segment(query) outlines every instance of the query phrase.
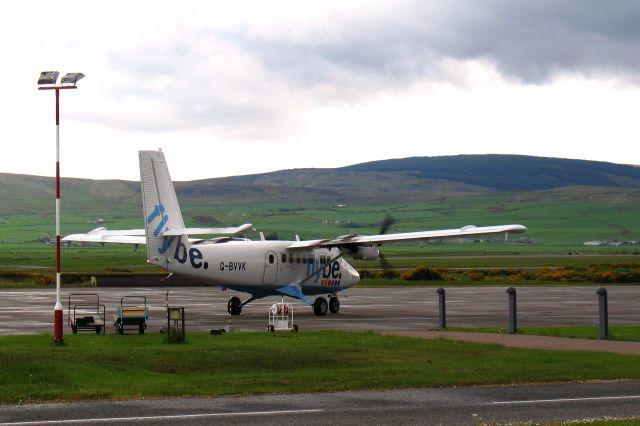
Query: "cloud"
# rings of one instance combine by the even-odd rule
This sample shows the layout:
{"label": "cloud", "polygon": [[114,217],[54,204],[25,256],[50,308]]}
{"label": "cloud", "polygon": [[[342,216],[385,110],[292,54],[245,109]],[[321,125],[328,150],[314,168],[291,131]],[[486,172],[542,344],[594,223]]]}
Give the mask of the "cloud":
{"label": "cloud", "polygon": [[264,66],[304,86],[333,82],[341,84],[334,69],[340,69],[365,79],[375,79],[377,84],[387,81],[387,86],[421,78],[438,76],[440,63],[445,60],[486,60],[507,76],[528,83],[542,84],[560,74],[600,75],[637,74],[640,57],[634,53],[640,37],[640,4],[631,0],[609,3],[598,1],[556,1],[516,2],[501,0],[480,1],[410,2],[364,18],[357,16],[334,16],[333,24],[324,36],[312,27],[307,36],[287,37],[281,33],[255,32],[239,35],[237,43],[261,61]]}
{"label": "cloud", "polygon": [[[356,3],[348,7],[315,11],[316,15],[306,14],[288,3],[266,16],[262,13],[242,17],[224,25],[202,19],[193,27],[177,19],[158,43],[146,39],[134,46],[109,52],[110,65],[119,72],[134,77],[120,87],[125,108],[135,108],[139,103],[131,98],[148,97],[170,106],[155,124],[140,127],[140,121],[134,114],[118,123],[131,129],[166,131],[189,127],[211,126],[227,131],[236,136],[277,138],[282,132],[290,132],[299,111],[319,106],[362,101],[386,90],[402,90],[419,80],[430,80],[464,86],[467,63],[483,63],[508,79],[527,84],[547,84],[564,74],[591,78],[616,78],[636,84],[640,62],[636,50],[640,37],[640,3],[629,1],[609,3],[598,1],[559,1],[514,2],[502,0],[482,1],[425,1]],[[283,7],[293,8],[282,16],[277,13]]]}
{"label": "cloud", "polygon": [[464,12],[451,14],[448,24],[451,30],[442,32],[442,41],[432,43],[440,54],[460,58],[485,58],[496,64],[497,68],[507,75],[529,83],[544,83],[560,74],[577,74],[585,76],[610,76],[618,74],[638,74],[639,56],[633,53],[640,38],[640,28],[637,24],[640,13],[640,4],[632,1],[605,2],[599,1],[560,1],[547,0],[532,2],[491,1],[467,3]]}
{"label": "cloud", "polygon": [[[364,102],[384,92],[409,90],[416,83],[427,81],[465,86],[476,77],[468,72],[481,64],[499,77],[521,83],[543,85],[570,74],[588,78],[616,78],[632,84],[637,84],[640,58],[635,52],[640,38],[640,3],[633,1],[552,1],[516,2],[504,0],[414,1],[294,2],[214,2],[187,1],[177,6],[147,2],[133,3],[117,2],[102,14],[81,2],[71,2],[74,12],[71,18],[60,12],[60,24],[43,14],[34,22],[44,30],[35,33],[33,27],[11,33],[22,50],[30,51],[24,41],[30,37],[45,42],[49,61],[60,55],[93,78],[100,78],[102,89],[94,88],[91,98],[101,100],[99,109],[87,102],[77,118],[135,132],[167,132],[210,127],[235,139],[276,139],[295,130],[301,113],[314,108]],[[61,40],[43,36],[54,21]],[[16,16],[28,20],[31,8],[25,6]]]}

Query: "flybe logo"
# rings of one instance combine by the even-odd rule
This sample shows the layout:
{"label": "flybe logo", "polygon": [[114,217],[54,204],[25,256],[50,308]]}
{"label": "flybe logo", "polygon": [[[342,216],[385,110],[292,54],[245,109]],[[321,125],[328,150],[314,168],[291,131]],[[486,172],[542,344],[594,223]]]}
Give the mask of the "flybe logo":
{"label": "flybe logo", "polygon": [[[151,225],[155,221],[159,219],[158,223],[153,231],[153,237],[159,237],[160,233],[165,231],[169,228],[165,225],[168,223],[169,218],[168,214],[165,214],[165,209],[162,204],[158,204],[151,213],[146,219],[147,225]],[[163,238],[163,242],[162,246],[158,250],[159,254],[164,255],[169,248],[173,244],[174,236],[169,238]],[[151,226],[147,229],[151,230]]]}
{"label": "flybe logo", "polygon": [[320,270],[321,265],[319,260],[315,259],[307,264],[307,273],[308,275],[316,271],[314,282],[316,284],[331,286],[340,286],[342,275],[340,271],[340,263],[337,261],[333,261],[331,265],[327,264]]}
{"label": "flybe logo", "polygon": [[198,268],[208,269],[208,262],[202,262],[203,257],[202,253],[199,249],[195,248],[191,248],[187,250],[186,245],[182,241],[182,237],[179,237],[176,246],[174,257],[179,263],[184,264],[188,259],[193,269],[200,269]]}
{"label": "flybe logo", "polygon": [[[199,249],[195,248],[188,248],[182,241],[182,237],[178,237],[173,258],[181,264],[185,264],[188,260],[194,269],[200,269],[198,268],[208,269],[208,262],[202,261],[203,255]],[[150,225],[156,221],[159,221],[152,233],[154,237],[158,237],[163,232],[169,229],[167,225],[169,219],[169,215],[165,213],[165,209],[162,204],[158,204],[146,219],[147,225]],[[164,237],[162,245],[158,250],[160,255],[164,255],[173,244],[175,237]],[[151,226],[148,230],[151,231]]]}

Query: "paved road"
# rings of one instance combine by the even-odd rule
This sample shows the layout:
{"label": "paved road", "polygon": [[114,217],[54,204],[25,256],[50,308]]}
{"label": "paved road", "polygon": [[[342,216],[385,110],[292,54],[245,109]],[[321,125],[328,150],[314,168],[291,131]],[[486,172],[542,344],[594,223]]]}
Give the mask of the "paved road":
{"label": "paved road", "polygon": [[[172,424],[245,424],[249,423],[272,424],[477,424],[474,413],[486,422],[539,422],[611,417],[640,416],[640,381],[532,386],[480,387],[296,395],[127,401],[32,405],[0,405],[0,421],[9,424]],[[437,323],[437,298],[434,288],[358,288],[351,290],[348,298],[342,297],[341,313],[316,318],[309,308],[296,302],[296,321],[302,330],[326,328],[414,333],[434,328]],[[520,326],[533,325],[596,324],[598,306],[594,287],[518,288],[519,322]],[[48,290],[15,290],[0,292],[0,334],[51,332],[55,292]],[[447,288],[448,324],[466,326],[505,326],[507,321],[507,295],[502,287]],[[170,293],[170,305],[186,306],[188,331],[205,331],[227,325],[226,302],[229,295],[214,288],[174,288]],[[166,288],[103,288],[95,289],[111,314],[123,294],[146,295],[151,309],[150,332],[164,325]],[[610,323],[640,323],[640,287],[609,287]],[[246,306],[241,317],[234,317],[232,325],[246,331],[265,329],[268,306],[277,298],[269,298]],[[95,290],[83,289],[82,294]],[[64,289],[65,301],[69,291]]]}
{"label": "paved road", "polygon": [[[346,330],[403,331],[432,329],[437,326],[438,305],[435,288],[355,288],[349,291],[348,297],[342,296],[340,314],[315,317],[310,307],[294,301],[296,323],[304,330],[333,328]],[[517,287],[519,327],[529,326],[597,324],[598,307],[595,287]],[[506,287],[453,287],[447,289],[447,325],[452,326],[507,326],[508,314]],[[0,292],[0,334],[18,334],[52,332],[52,311],[55,300],[54,290],[6,290]],[[229,294],[210,287],[173,288],[168,297],[171,306],[184,306],[186,311],[186,326],[188,331],[206,331],[227,326],[229,319],[225,309]],[[99,288],[95,289],[63,289],[66,323],[67,295],[71,292],[87,293],[97,292],[107,309],[107,317],[111,316],[122,295],[146,295],[151,309],[151,317],[148,330],[154,332],[164,325],[166,320],[165,304],[166,288]],[[640,287],[632,286],[608,287],[610,324],[640,324]],[[256,301],[244,307],[242,316],[232,318],[232,326],[244,331],[260,331],[266,328],[268,307],[279,298],[272,297]],[[114,332],[110,325],[108,333]],[[65,332],[71,332],[67,325]]]}
{"label": "paved road", "polygon": [[457,388],[404,390],[375,392],[354,392],[213,398],[195,398],[36,405],[0,405],[0,421],[2,425],[53,424],[135,424],[190,425],[213,424],[233,425],[248,424],[298,424],[321,425],[350,424],[382,424],[477,425],[480,419],[487,423],[571,421],[581,419],[640,416],[640,381],[530,386],[467,387]]}

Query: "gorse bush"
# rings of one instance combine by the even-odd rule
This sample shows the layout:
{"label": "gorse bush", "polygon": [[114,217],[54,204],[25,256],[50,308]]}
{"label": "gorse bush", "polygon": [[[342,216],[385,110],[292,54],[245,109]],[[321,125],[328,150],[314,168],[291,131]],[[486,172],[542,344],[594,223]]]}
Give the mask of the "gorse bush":
{"label": "gorse bush", "polygon": [[402,274],[402,279],[409,281],[442,281],[447,280],[446,274],[437,269],[426,267],[428,266],[419,266],[413,271]]}
{"label": "gorse bush", "polygon": [[503,268],[497,269],[474,269],[462,271],[454,271],[444,268],[433,268],[423,265],[417,266],[414,270],[400,274],[395,270],[378,271],[360,270],[360,279],[395,279],[400,278],[406,281],[462,281],[466,280],[478,282],[488,281],[495,282],[520,282],[525,281],[571,283],[586,283],[621,284],[640,283],[640,263],[622,263],[620,264],[610,264],[592,265],[588,267],[574,266],[567,266],[556,269],[547,268],[536,270],[514,268],[510,269]]}

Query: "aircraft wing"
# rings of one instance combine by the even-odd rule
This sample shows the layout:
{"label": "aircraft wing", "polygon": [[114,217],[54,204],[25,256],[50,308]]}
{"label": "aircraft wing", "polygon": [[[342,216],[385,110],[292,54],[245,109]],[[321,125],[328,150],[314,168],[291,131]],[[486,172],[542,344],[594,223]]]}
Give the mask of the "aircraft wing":
{"label": "aircraft wing", "polygon": [[333,239],[313,240],[294,242],[286,248],[290,249],[299,249],[317,247],[332,247],[351,246],[355,244],[379,244],[397,242],[450,238],[457,238],[500,234],[521,233],[526,232],[526,227],[522,225],[513,224],[515,225],[503,225],[480,227],[470,225],[457,229],[438,230],[376,235],[360,235],[354,234],[341,236]]}
{"label": "aircraft wing", "polygon": [[[141,244],[146,244],[145,229],[115,230],[107,230],[104,226],[93,230],[85,234],[72,234],[64,237],[61,241],[101,243]],[[162,236],[192,235],[221,234],[235,234],[255,229],[251,224],[244,224],[238,227],[214,228],[191,228],[173,229],[165,231]],[[190,241],[198,241],[195,239],[190,239]]]}

